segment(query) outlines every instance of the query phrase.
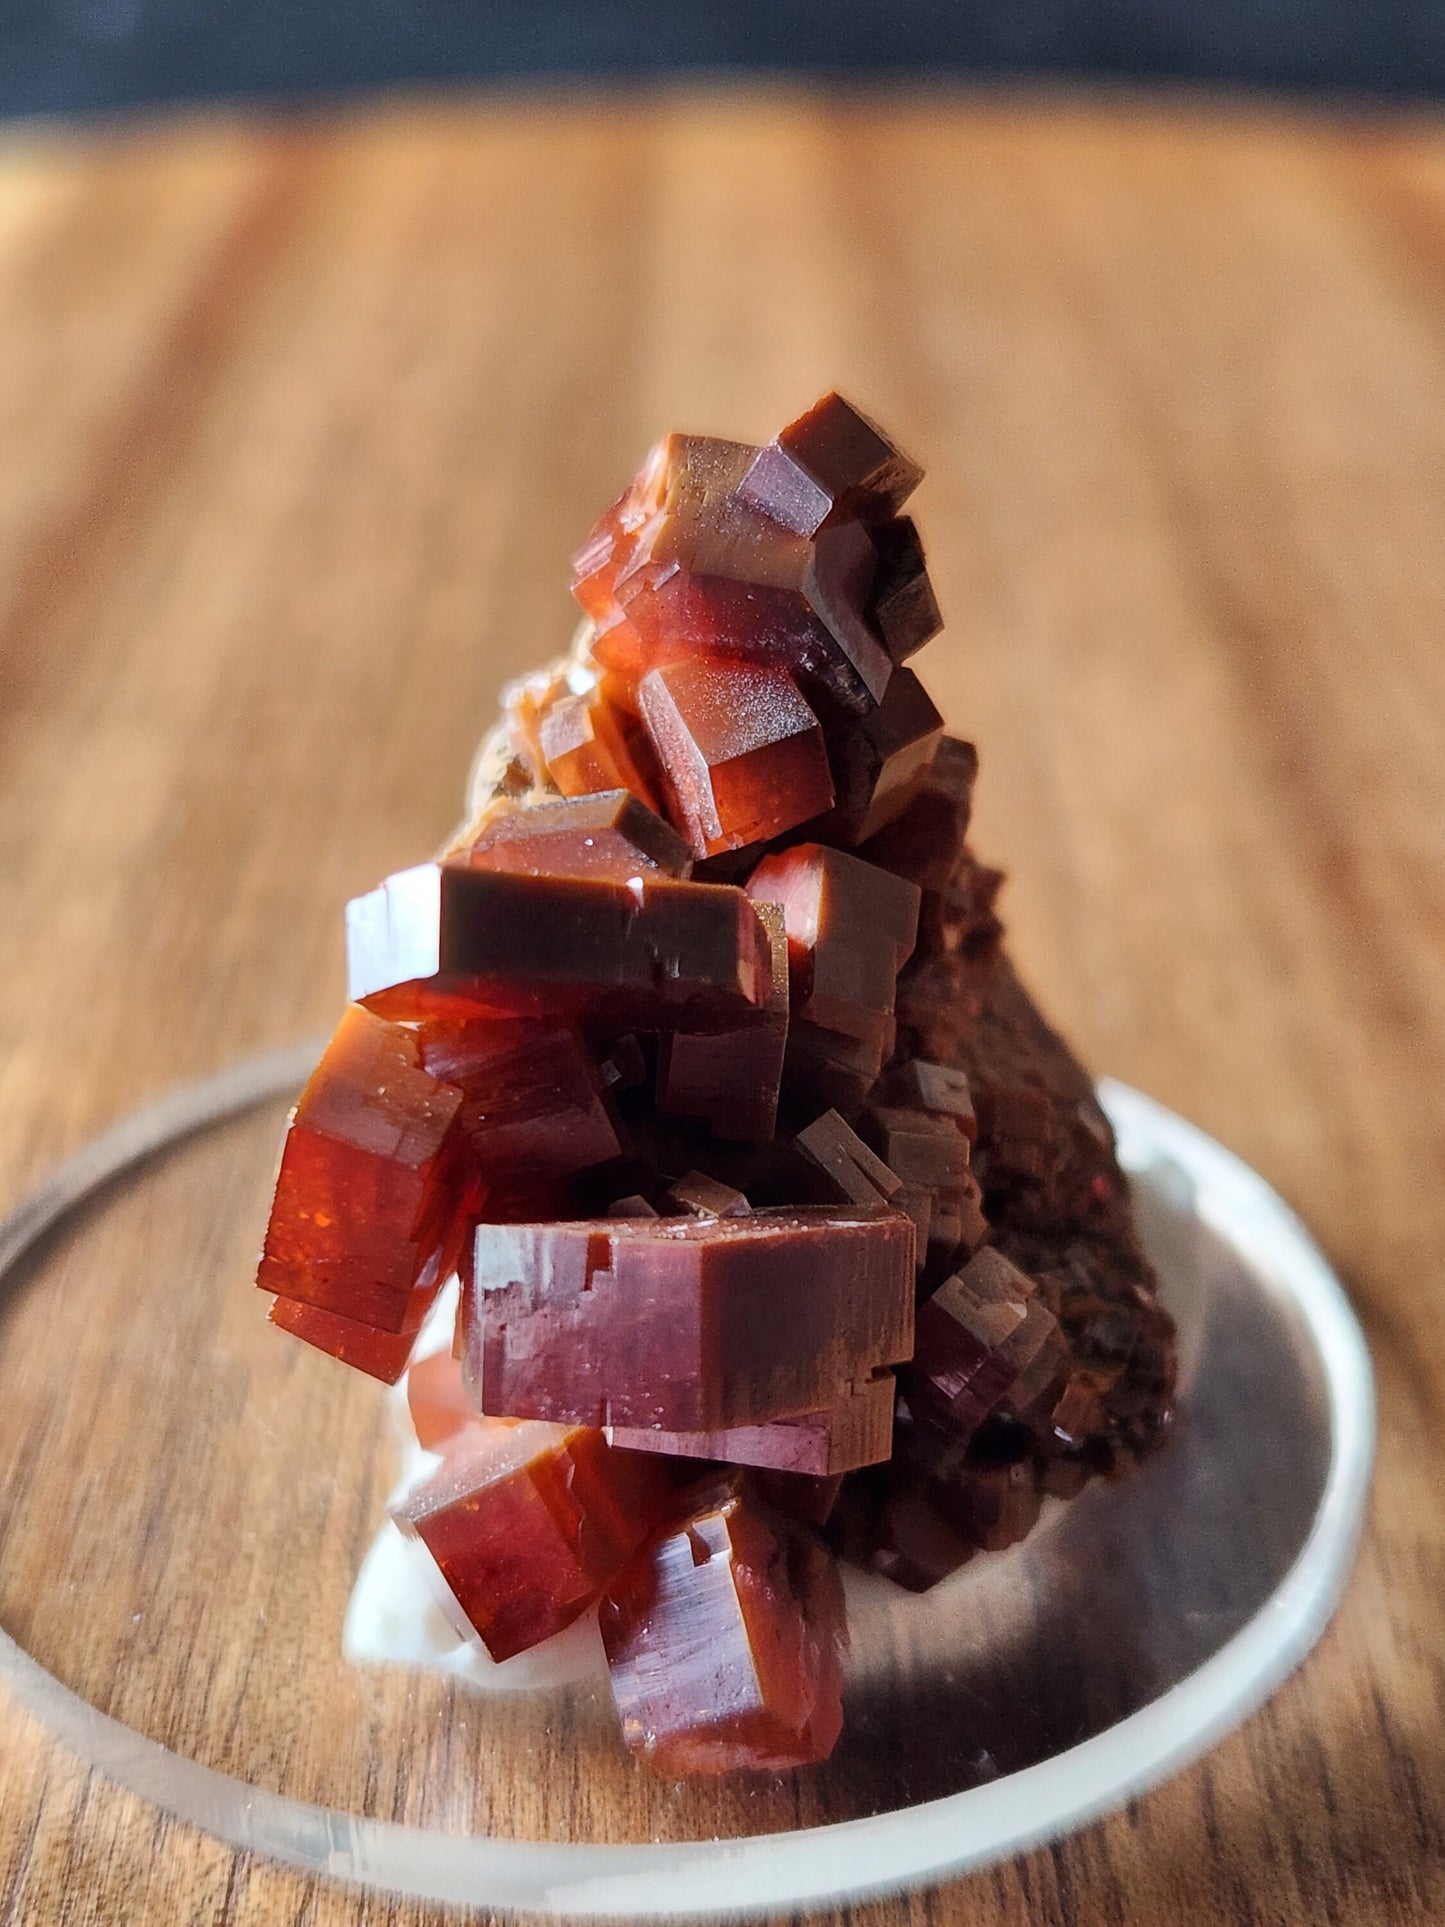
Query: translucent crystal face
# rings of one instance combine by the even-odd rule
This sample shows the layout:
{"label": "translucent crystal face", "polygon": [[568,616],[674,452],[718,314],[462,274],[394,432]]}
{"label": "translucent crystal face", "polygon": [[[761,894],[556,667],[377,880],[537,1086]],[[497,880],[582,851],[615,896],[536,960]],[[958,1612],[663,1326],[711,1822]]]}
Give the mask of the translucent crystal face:
{"label": "translucent crystal face", "polygon": [[466,1276],[461,1331],[464,1366],[481,1410],[589,1424],[704,1433],[830,1408],[852,1387],[912,1354],[914,1239],[909,1221],[876,1202],[852,1209],[821,1207],[697,1216],[478,1226],[472,1271]]}
{"label": "translucent crystal face", "polygon": [[841,1728],[842,1656],[846,1638],[843,1592],[831,1560],[803,1532],[733,1485],[695,1497],[680,1519],[657,1534],[606,1597],[601,1623],[624,1740],[659,1771],[676,1775],[744,1767],[778,1770],[827,1756]]}
{"label": "translucent crystal face", "polygon": [[392,1510],[396,1522],[425,1548],[452,1603],[495,1660],[503,1661],[562,1631],[592,1605],[646,1535],[665,1505],[669,1484],[659,1459],[615,1450],[589,1428],[476,1419],[446,1440],[444,1463]]}
{"label": "translucent crystal face", "polygon": [[758,667],[743,673],[725,662],[692,660],[652,668],[639,684],[639,709],[665,772],[665,782],[695,857],[701,859],[777,836],[830,809],[835,798],[823,728],[787,671]]}
{"label": "translucent crystal face", "polygon": [[407,1409],[443,1463],[396,1513],[427,1554],[450,1609],[500,1661],[552,1638],[598,1604],[625,1739],[668,1773],[796,1765],[825,1756],[838,1734],[842,1610],[835,1554],[917,1590],[1028,1531],[1046,1493],[1067,1494],[1157,1442],[1168,1421],[1175,1362],[1104,1118],[1085,1074],[1013,978],[994,908],[1000,881],[967,847],[976,753],[952,737],[907,660],[940,626],[915,523],[899,513],[921,472],[848,403],[830,394],[764,448],[681,434],[663,440],[575,558],[573,587],[587,619],[570,653],[511,686],[471,784],[467,822],[440,859],[397,874],[348,908],[350,1008],[291,1122],[260,1278],[283,1328],[375,1376],[395,1380],[445,1275],[464,1272],[455,1354],[418,1366]]}

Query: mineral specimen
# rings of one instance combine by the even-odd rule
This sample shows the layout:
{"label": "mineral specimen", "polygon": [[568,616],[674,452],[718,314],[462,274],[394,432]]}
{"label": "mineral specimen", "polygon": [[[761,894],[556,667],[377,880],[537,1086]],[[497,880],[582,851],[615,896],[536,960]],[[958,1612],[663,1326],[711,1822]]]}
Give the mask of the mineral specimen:
{"label": "mineral specimen", "polygon": [[[442,1465],[396,1504],[396,1521],[425,1551],[450,1613],[499,1660],[541,1642],[596,1605],[626,1744],[662,1773],[778,1770],[825,1758],[839,1732],[844,1619],[836,1556],[921,1591],[1026,1534],[1044,1502],[1134,1462],[1168,1434],[1175,1374],[1173,1343],[1092,1081],[1028,999],[1003,949],[996,872],[968,844],[978,755],[951,735],[909,662],[941,625],[918,531],[903,509],[921,471],[848,402],[829,394],[764,447],[683,434],[665,437],[577,554],[572,585],[585,619],[567,652],[510,686],[469,777],[464,821],[439,858],[393,876],[347,909],[350,1009],[299,1102],[287,1135],[259,1276],[277,1326],[377,1378],[406,1377],[411,1431]],[[433,1350],[439,1307],[408,1371],[423,1316],[453,1270],[463,1278],[453,1349]]]}

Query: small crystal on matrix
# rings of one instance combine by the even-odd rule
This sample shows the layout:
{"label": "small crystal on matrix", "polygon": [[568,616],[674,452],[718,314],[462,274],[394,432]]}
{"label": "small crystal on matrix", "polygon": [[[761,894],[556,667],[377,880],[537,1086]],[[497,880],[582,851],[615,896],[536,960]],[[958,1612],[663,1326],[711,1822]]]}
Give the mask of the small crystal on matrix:
{"label": "small crystal on matrix", "polygon": [[742,675],[728,665],[693,660],[653,668],[639,683],[638,702],[694,856],[700,859],[779,835],[831,807],[834,793],[822,727],[792,678],[783,670],[759,668]]}
{"label": "small crystal on matrix", "polygon": [[698,1494],[685,1514],[656,1534],[607,1590],[601,1613],[602,1633],[625,1743],[657,1771],[673,1775],[722,1772],[737,1768],[778,1771],[827,1756],[842,1725],[841,1688],[847,1625],[841,1585],[832,1562],[807,1533],[767,1507],[745,1485],[729,1482]]}

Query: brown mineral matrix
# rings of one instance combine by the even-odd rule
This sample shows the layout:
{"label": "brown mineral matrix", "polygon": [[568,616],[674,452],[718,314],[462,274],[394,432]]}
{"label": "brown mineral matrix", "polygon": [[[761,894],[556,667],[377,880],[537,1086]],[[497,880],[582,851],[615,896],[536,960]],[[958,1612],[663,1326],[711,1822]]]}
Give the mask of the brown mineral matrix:
{"label": "brown mineral matrix", "polygon": [[1159,1441],[1170,1422],[1176,1365],[1172,1322],[1156,1300],[1157,1281],[1137,1238],[1126,1180],[1118,1165],[1112,1133],[1087,1071],[1038,1011],[993,929],[971,949],[966,936],[973,916],[965,893],[945,934],[962,939],[959,947],[918,953],[899,979],[900,1054],[940,1062],[965,1073],[976,1111],[978,1136],[972,1158],[994,1247],[1027,1274],[1067,1340],[1074,1380],[1091,1382],[1097,1406],[1086,1442],[1065,1437],[1054,1411],[1033,1414],[1048,1450],[1092,1469],[1110,1470]]}

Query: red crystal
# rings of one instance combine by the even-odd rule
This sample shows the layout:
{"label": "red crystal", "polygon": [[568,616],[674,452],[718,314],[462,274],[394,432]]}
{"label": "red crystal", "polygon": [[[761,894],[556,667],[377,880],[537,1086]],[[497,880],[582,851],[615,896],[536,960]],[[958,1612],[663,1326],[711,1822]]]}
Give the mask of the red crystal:
{"label": "red crystal", "polygon": [[743,1192],[702,1172],[693,1170],[671,1183],[663,1194],[662,1202],[673,1213],[689,1213],[704,1218],[732,1217],[748,1215],[752,1208]]}
{"label": "red crystal", "polygon": [[973,1506],[975,1497],[958,1498],[959,1478],[966,1489],[973,1474],[962,1475],[962,1453],[975,1433],[994,1412],[1005,1406],[1014,1413],[1026,1410],[1057,1376],[1062,1360],[1056,1321],[1035,1295],[1034,1282],[995,1249],[984,1248],[918,1308],[915,1354],[898,1379],[914,1426],[908,1444],[908,1459],[927,1474],[935,1500],[957,1519],[960,1505]]}
{"label": "red crystal", "polygon": [[407,1400],[409,1416],[419,1444],[428,1451],[439,1451],[454,1437],[479,1419],[480,1415],[466,1388],[459,1362],[449,1350],[432,1353],[412,1363],[407,1372]]}
{"label": "red crystal", "polygon": [[946,1431],[949,1442],[964,1442],[1002,1401],[1018,1374],[1003,1349],[1004,1341],[1025,1319],[1023,1302],[995,1307],[993,1318],[980,1319],[980,1305],[961,1277],[948,1280],[919,1309],[914,1357],[902,1373],[901,1384],[913,1410]]}
{"label": "red crystal", "polygon": [[593,1603],[643,1537],[670,1489],[658,1463],[612,1450],[595,1430],[479,1421],[451,1438],[439,1470],[392,1509],[401,1529],[424,1545],[466,1625],[479,1637],[494,1660],[503,1661],[564,1629]]}
{"label": "red crystal", "polygon": [[659,1773],[716,1773],[742,1768],[778,1771],[828,1757],[842,1725],[841,1689],[846,1627],[842,1589],[832,1561],[803,1531],[762,1505],[752,1493],[725,1485],[696,1498],[688,1514],[656,1536],[608,1589],[600,1619],[624,1742]]}
{"label": "red crystal", "polygon": [[507,738],[514,755],[523,765],[532,784],[542,784],[546,778],[546,761],[540,738],[542,719],[553,705],[571,693],[568,663],[557,661],[507,685],[502,692],[502,706]]}
{"label": "red crystal", "polygon": [[461,1093],[455,1130],[466,1139],[486,1184],[495,1189],[508,1179],[544,1180],[566,1176],[618,1156],[622,1149],[620,1130],[608,1097],[601,1070],[570,1024],[546,1019],[425,1022],[415,1032],[422,1065],[431,1075]]}
{"label": "red crystal", "polygon": [[926,783],[942,734],[942,718],[913,672],[900,669],[894,673],[878,707],[835,736],[832,755],[838,807],[818,826],[830,839],[853,847],[870,839],[907,809]]}
{"label": "red crystal", "polygon": [[472,867],[543,876],[596,877],[625,882],[632,876],[654,871],[685,878],[692,864],[687,845],[670,826],[624,788],[498,811],[461,854]]}
{"label": "red crystal", "polygon": [[963,857],[971,815],[973,785],[977,769],[977,755],[972,745],[943,735],[913,797],[898,816],[869,838],[858,853],[876,865],[913,881],[926,890],[941,891],[948,887]]}
{"label": "red crystal", "polygon": [[835,393],[830,393],[788,426],[754,460],[740,486],[738,495],[786,528],[813,536],[827,521],[855,513],[877,522],[894,516],[922,478],[922,470],[900,452],[875,424]]}
{"label": "red crystal", "polygon": [[297,1105],[288,1128],[257,1280],[259,1287],[360,1325],[391,1333],[414,1331],[441,1280],[440,1259],[457,1206],[443,1155],[462,1094],[424,1069],[416,1035],[353,1007],[347,1012]]}
{"label": "red crystal", "polygon": [[935,1063],[920,1057],[911,1057],[900,1068],[894,1085],[900,1101],[907,1105],[915,1105],[924,1112],[952,1118],[970,1144],[977,1138],[977,1121],[967,1074],[956,1067]]}
{"label": "red crystal", "polygon": [[640,682],[638,696],[641,712],[666,775],[675,819],[698,859],[776,836],[829,808],[834,800],[823,728],[787,672],[725,662],[689,660],[652,669]]}
{"label": "red crystal", "polygon": [[869,1111],[867,1126],[881,1158],[904,1181],[936,1190],[962,1187],[968,1172],[968,1139],[951,1117],[940,1117],[927,1111],[876,1105]]}
{"label": "red crystal", "polygon": [[823,529],[815,536],[802,590],[809,607],[821,621],[875,704],[883,700],[893,673],[893,662],[865,612],[877,569],[877,551],[866,529],[856,522],[841,522]]}
{"label": "red crystal", "polygon": [[855,1037],[801,1021],[790,1024],[784,1063],[783,1087],[803,1113],[828,1106],[849,1117],[861,1109],[894,1046],[895,1026],[890,1018],[880,1018],[867,1036]]}
{"label": "red crystal", "polygon": [[873,1570],[907,1591],[924,1592],[953,1575],[980,1550],[975,1541],[939,1511],[924,1483],[901,1461],[895,1446],[895,1458],[885,1482],[875,1489],[850,1489],[846,1480],[831,1525],[851,1562]]}
{"label": "red crystal", "polygon": [[868,532],[849,520],[801,536],[739,496],[738,485],[757,452],[739,445],[674,435],[660,445],[633,486],[601,520],[574,563],[574,592],[594,624],[592,651],[595,661],[630,687],[651,669],[681,660],[717,655],[791,671],[858,711],[881,698],[894,665],[867,612],[879,558]]}
{"label": "red crystal", "polygon": [[774,1137],[789,1027],[788,948],[782,912],[775,904],[759,903],[754,906],[770,947],[770,987],[760,1012],[732,1027],[711,1031],[672,1030],[660,1040],[656,1103],[661,1115],[704,1119],[717,1137],[733,1141],[766,1141]]}
{"label": "red crystal", "polygon": [[923,550],[915,524],[908,517],[897,517],[872,531],[878,558],[867,614],[894,664],[901,664],[942,630],[942,620],[928,575]]}
{"label": "red crystal", "polygon": [[810,545],[738,497],[737,489],[757,453],[751,446],[695,437],[669,437],[654,460],[659,461],[663,499],[657,511],[638,527],[618,584],[642,566],[674,566],[695,576],[742,582],[770,588],[801,589],[810,557]]}
{"label": "red crystal", "polygon": [[856,1386],[848,1386],[829,1408],[790,1418],[708,1432],[651,1431],[641,1428],[614,1427],[610,1435],[617,1446],[691,1458],[713,1459],[740,1465],[824,1478],[888,1459],[891,1446],[895,1385],[891,1374],[885,1372]]}
{"label": "red crystal", "polygon": [[845,1035],[868,1038],[893,1011],[896,979],[915,942],[919,897],[917,887],[854,856],[816,844],[802,844],[763,859],[747,882],[749,896],[782,905],[788,938],[792,1010],[798,1020]]}
{"label": "red crystal", "polygon": [[656,1218],[661,1215],[650,1202],[639,1194],[634,1193],[623,1196],[609,1204],[607,1215],[611,1217],[626,1218],[630,1217],[649,1218]]}
{"label": "red crystal", "polygon": [[796,1135],[795,1146],[822,1176],[831,1196],[856,1203],[893,1200],[904,1180],[857,1135],[838,1112],[832,1108]]}
{"label": "red crystal", "polygon": [[453,861],[404,871],[347,907],[348,967],[353,995],[371,1009],[396,1018],[421,1019],[446,1014],[525,1014],[601,1005],[614,1017],[627,1013],[659,1021],[734,1019],[762,1006],[772,980],[767,934],[744,894],[731,886],[693,883],[646,872],[632,879],[496,873]]}
{"label": "red crystal", "polygon": [[539,721],[539,747],[546,774],[563,796],[577,797],[620,788],[631,793],[650,809],[654,804],[653,792],[639,766],[636,745],[630,740],[625,716],[599,689],[584,695],[563,695],[547,706]]}
{"label": "red crystal", "polygon": [[621,582],[609,618],[592,639],[595,661],[627,683],[635,683],[653,667],[712,655],[785,671],[854,710],[866,710],[873,699],[829,632],[801,593],[720,578],[694,576],[672,564],[661,567],[649,563]]}
{"label": "red crystal", "polygon": [[816,1411],[832,1404],[843,1391],[912,1353],[914,1229],[908,1219],[881,1206],[764,1211],[728,1218],[603,1219],[579,1222],[480,1226],[463,1305],[464,1362],[479,1407],[490,1414],[675,1431],[713,1431]]}
{"label": "red crystal", "polygon": [[[267,1313],[272,1324],[343,1363],[391,1385],[405,1372],[417,1335],[416,1327],[394,1333],[286,1297],[275,1297]],[[417,1295],[424,1312],[435,1295],[435,1287]]]}

